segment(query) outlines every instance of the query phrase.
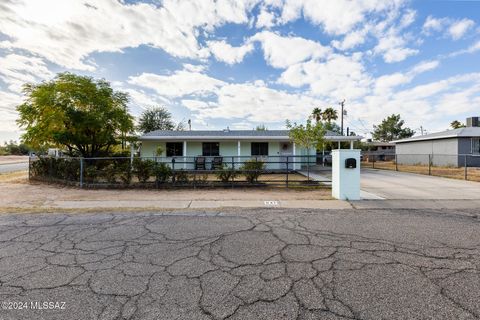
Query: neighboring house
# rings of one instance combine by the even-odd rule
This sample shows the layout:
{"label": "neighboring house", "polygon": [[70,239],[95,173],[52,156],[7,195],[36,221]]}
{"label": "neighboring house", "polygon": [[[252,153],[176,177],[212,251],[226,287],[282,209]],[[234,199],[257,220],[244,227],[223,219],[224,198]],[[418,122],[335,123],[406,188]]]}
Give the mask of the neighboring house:
{"label": "neighboring house", "polygon": [[428,164],[429,160],[433,166],[464,166],[465,162],[469,166],[480,167],[480,128],[478,124],[478,117],[467,118],[467,127],[420,136],[394,141],[396,148],[397,162],[400,164]]}
{"label": "neighboring house", "polygon": [[[289,139],[289,130],[267,130],[263,131],[251,130],[226,130],[212,131],[155,131],[147,133],[139,138],[142,144],[141,149],[141,157],[155,157],[158,146],[164,150],[162,157],[166,157],[167,162],[174,158],[178,159],[179,168],[190,169],[195,169],[197,158],[205,159],[206,169],[210,169],[214,158],[220,158],[223,163],[231,164],[233,162],[238,168],[243,161],[253,158],[268,160],[267,169],[286,169],[287,160],[291,169],[296,170],[301,168],[300,162],[310,161],[312,165],[316,163],[316,150],[307,150],[298,146]],[[361,137],[353,136],[342,136],[332,132],[327,132],[325,139],[329,141],[340,142],[348,141],[353,142],[361,139]]]}
{"label": "neighboring house", "polygon": [[390,161],[395,159],[395,144],[390,142],[380,142],[368,140],[364,145],[368,149],[362,152],[363,160],[368,162],[377,161]]}

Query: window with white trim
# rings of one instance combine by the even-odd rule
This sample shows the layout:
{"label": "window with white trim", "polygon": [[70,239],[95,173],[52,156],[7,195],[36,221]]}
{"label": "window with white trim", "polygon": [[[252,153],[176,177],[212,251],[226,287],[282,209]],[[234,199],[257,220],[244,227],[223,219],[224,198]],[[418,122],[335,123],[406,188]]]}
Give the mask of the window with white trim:
{"label": "window with white trim", "polygon": [[472,138],[472,154],[480,154],[480,138]]}

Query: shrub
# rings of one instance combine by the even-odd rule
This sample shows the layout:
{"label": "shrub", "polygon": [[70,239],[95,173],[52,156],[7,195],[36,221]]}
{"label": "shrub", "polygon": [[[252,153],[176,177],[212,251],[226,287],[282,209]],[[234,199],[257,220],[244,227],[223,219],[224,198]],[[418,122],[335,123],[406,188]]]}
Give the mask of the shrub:
{"label": "shrub", "polygon": [[224,163],[221,169],[215,173],[215,174],[217,178],[218,179],[225,183],[229,182],[234,179],[238,176],[238,172],[236,170],[229,167],[228,166],[228,165]]}
{"label": "shrub", "polygon": [[154,173],[155,162],[152,160],[143,160],[139,158],[135,158],[133,161],[133,167],[139,181],[145,184],[148,180]]}
{"label": "shrub", "polygon": [[117,164],[117,169],[120,174],[119,177],[123,184],[127,185],[127,186],[131,184],[132,178],[132,167],[130,163],[129,159],[125,159],[125,161],[118,161]]}
{"label": "shrub", "polygon": [[84,166],[84,172],[83,170],[84,178],[85,182],[90,183],[94,183],[98,175],[97,167],[94,165],[90,165],[92,164]]}
{"label": "shrub", "polygon": [[162,183],[164,183],[168,181],[172,175],[172,171],[170,167],[167,164],[163,163],[159,163],[154,166],[154,171],[156,178],[157,182]]}
{"label": "shrub", "polygon": [[118,170],[116,164],[117,163],[109,163],[103,170],[104,176],[107,182],[111,184],[115,184],[117,181],[116,176],[118,172]]}
{"label": "shrub", "polygon": [[179,171],[175,171],[174,176],[175,178],[175,182],[186,183],[188,183],[189,179],[188,174],[187,172],[182,170],[177,170]]}
{"label": "shrub", "polygon": [[244,163],[240,168],[240,170],[244,171],[243,173],[246,179],[249,183],[254,183],[258,181],[258,177],[261,175],[262,171],[264,168],[264,163],[265,162],[252,159],[253,160],[248,160],[244,162]]}

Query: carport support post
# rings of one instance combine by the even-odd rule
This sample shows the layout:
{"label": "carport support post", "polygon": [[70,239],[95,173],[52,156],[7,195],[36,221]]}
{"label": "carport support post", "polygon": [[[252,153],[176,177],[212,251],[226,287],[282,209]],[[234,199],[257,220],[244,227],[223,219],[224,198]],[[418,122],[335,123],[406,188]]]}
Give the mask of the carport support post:
{"label": "carport support post", "polygon": [[80,175],[79,180],[80,178],[79,184],[81,189],[83,186],[83,178],[84,164],[83,157],[81,157],[80,160]]}

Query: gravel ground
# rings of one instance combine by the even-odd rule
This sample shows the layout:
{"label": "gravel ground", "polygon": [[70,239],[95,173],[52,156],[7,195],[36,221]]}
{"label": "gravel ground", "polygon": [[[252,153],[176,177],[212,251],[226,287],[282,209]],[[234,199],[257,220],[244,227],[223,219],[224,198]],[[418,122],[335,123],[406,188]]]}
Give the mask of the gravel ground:
{"label": "gravel ground", "polygon": [[[105,213],[66,215],[21,215],[9,214],[0,216],[0,294],[2,302],[1,319],[292,319],[478,319],[480,315],[480,227],[478,210],[463,210],[459,211],[402,209],[369,210],[299,210],[257,209],[251,210],[173,212],[169,213]],[[51,309],[38,310],[45,302],[52,302]],[[18,302],[27,307],[22,310],[8,310],[19,306]]]}

